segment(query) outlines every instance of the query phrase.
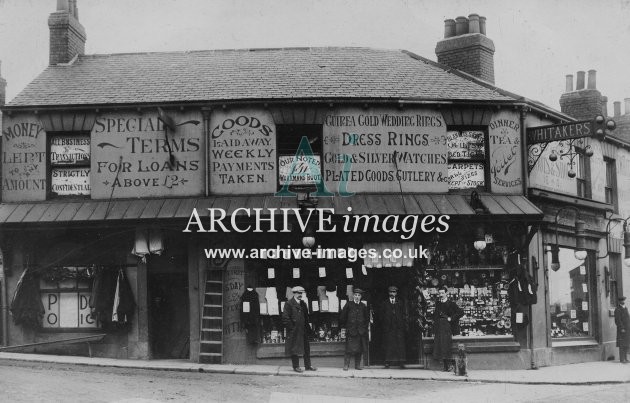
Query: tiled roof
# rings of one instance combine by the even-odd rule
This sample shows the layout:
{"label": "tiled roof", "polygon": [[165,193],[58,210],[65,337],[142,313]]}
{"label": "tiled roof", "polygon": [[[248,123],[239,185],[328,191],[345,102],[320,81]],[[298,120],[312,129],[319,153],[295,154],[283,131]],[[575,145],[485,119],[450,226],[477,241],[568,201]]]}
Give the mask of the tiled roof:
{"label": "tiled roof", "polygon": [[403,51],[345,47],[341,48],[303,48],[143,53],[80,56],[73,63],[48,67],[6,106],[40,106],[125,104],[284,99],[361,99],[370,98],[393,99],[408,98],[454,100],[511,101],[516,99],[489,84],[485,85],[458,72],[452,72],[434,62]]}

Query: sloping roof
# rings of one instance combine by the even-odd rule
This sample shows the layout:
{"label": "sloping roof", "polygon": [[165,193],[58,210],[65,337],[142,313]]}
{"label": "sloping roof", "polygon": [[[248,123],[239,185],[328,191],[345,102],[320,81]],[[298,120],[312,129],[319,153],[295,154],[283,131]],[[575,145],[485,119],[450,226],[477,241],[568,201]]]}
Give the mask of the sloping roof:
{"label": "sloping roof", "polygon": [[338,48],[301,48],[142,53],[80,56],[69,64],[48,67],[6,106],[11,107],[161,103],[179,102],[230,101],[276,99],[363,99],[367,98],[481,101],[514,101],[515,97],[490,85],[470,78],[460,72],[449,70],[444,66],[402,50],[390,50],[342,47]]}

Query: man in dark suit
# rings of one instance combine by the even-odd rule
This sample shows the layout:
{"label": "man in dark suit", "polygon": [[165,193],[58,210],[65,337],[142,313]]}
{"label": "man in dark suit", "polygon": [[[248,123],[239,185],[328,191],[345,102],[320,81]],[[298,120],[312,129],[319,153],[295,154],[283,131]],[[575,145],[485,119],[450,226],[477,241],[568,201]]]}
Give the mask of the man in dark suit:
{"label": "man in dark suit", "polygon": [[293,370],[300,373],[303,372],[299,365],[299,356],[303,354],[305,370],[316,371],[316,368],[311,365],[310,354],[310,349],[308,337],[311,331],[308,315],[308,308],[302,298],[305,291],[302,286],[297,286],[292,288],[294,297],[285,303],[282,315],[282,320],[287,332],[285,344],[285,353],[291,357]]}
{"label": "man in dark suit", "polygon": [[395,285],[388,287],[389,298],[382,304],[380,317],[383,334],[383,340],[385,356],[385,368],[389,368],[391,364],[395,363],[399,364],[401,368],[404,368],[405,359],[405,338],[406,320],[405,309],[403,303],[398,297],[398,289]]}
{"label": "man in dark suit", "polygon": [[348,371],[351,358],[354,354],[355,360],[355,369],[362,370],[361,362],[362,354],[368,350],[368,336],[369,314],[366,305],[360,302],[364,291],[356,287],[353,291],[353,299],[346,304],[342,310],[340,316],[340,322],[341,326],[346,328],[346,339],[344,363],[343,371]]}
{"label": "man in dark suit", "polygon": [[619,349],[620,359],[620,363],[628,363],[627,354],[628,349],[630,346],[630,317],[625,303],[626,297],[619,297],[619,303],[614,312],[615,323],[617,327],[617,345]]}

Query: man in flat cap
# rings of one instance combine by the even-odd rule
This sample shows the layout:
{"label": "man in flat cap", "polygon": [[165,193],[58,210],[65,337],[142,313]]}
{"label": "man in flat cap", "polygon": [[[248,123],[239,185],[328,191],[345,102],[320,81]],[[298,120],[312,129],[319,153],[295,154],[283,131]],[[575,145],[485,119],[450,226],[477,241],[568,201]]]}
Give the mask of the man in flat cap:
{"label": "man in flat cap", "polygon": [[303,355],[305,370],[310,371],[316,371],[316,368],[311,365],[308,336],[312,331],[309,323],[308,308],[302,299],[305,292],[304,288],[300,286],[292,287],[293,298],[285,303],[282,315],[282,320],[287,332],[285,344],[285,353],[291,357],[293,370],[300,373],[304,371],[299,365],[299,356]]}
{"label": "man in flat cap", "polygon": [[368,351],[368,335],[369,315],[368,310],[365,304],[361,303],[362,296],[364,291],[359,288],[354,288],[352,300],[347,303],[343,308],[340,315],[340,325],[346,328],[346,338],[344,364],[343,370],[348,371],[352,355],[355,359],[355,369],[362,370],[361,360],[363,353]]}
{"label": "man in flat cap", "polygon": [[627,354],[628,349],[630,346],[630,317],[625,303],[626,297],[619,297],[618,301],[619,301],[614,313],[615,323],[617,327],[617,345],[619,349],[620,361],[622,363],[628,363]]}
{"label": "man in flat cap", "polygon": [[389,368],[393,364],[397,364],[404,369],[405,357],[405,332],[407,319],[403,302],[398,297],[398,287],[391,285],[388,289],[389,298],[382,304],[380,315],[383,332],[383,336],[382,340],[384,345],[385,361],[385,368]]}

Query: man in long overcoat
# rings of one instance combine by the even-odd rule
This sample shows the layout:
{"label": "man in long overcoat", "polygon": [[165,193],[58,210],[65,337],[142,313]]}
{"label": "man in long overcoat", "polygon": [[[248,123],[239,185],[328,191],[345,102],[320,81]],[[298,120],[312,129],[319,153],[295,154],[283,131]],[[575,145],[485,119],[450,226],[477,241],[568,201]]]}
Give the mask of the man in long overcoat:
{"label": "man in long overcoat", "polygon": [[389,298],[382,304],[380,317],[383,334],[383,340],[385,355],[385,368],[388,368],[395,363],[399,364],[401,368],[404,368],[406,347],[405,342],[405,332],[407,320],[403,303],[398,297],[398,289],[395,285],[388,287]]}
{"label": "man in long overcoat", "polygon": [[369,314],[366,305],[360,302],[364,291],[356,287],[353,291],[353,299],[346,304],[342,310],[340,316],[340,325],[346,328],[346,338],[344,364],[343,370],[347,371],[349,368],[351,357],[355,356],[355,369],[362,370],[361,362],[362,354],[368,350],[368,336]]}
{"label": "man in long overcoat", "polygon": [[303,372],[299,365],[299,356],[304,355],[304,360],[305,370],[315,371],[317,369],[311,365],[310,354],[310,349],[308,337],[311,331],[308,314],[308,308],[302,298],[304,292],[304,288],[300,286],[295,286],[292,290],[294,297],[285,303],[282,315],[282,320],[287,332],[285,344],[285,354],[291,357],[293,369],[297,372]]}
{"label": "man in long overcoat", "polygon": [[614,312],[615,323],[617,327],[617,345],[619,349],[620,359],[621,363],[628,363],[627,354],[628,349],[630,346],[630,317],[625,303],[626,297],[619,297],[619,303]]}

